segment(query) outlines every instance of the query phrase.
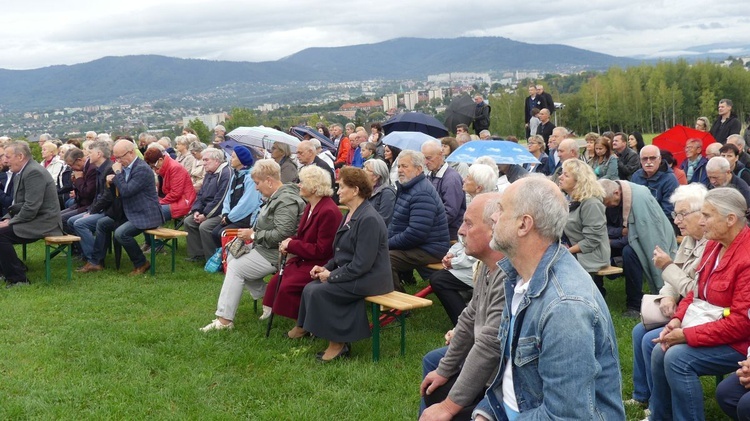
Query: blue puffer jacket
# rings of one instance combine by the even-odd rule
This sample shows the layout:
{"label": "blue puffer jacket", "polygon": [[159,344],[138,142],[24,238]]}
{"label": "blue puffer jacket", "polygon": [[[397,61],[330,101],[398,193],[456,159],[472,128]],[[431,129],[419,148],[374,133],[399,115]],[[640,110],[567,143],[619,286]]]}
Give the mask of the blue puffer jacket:
{"label": "blue puffer jacket", "polygon": [[436,190],[422,173],[405,184],[398,183],[398,191],[392,219],[388,229],[389,237],[388,245],[390,250],[405,250],[420,248],[431,255],[442,259],[450,247],[448,225],[444,205]]}
{"label": "blue puffer jacket", "polygon": [[669,200],[672,194],[679,184],[671,168],[667,167],[665,172],[663,165],[652,177],[647,178],[643,169],[640,169],[633,174],[630,181],[633,183],[647,187],[650,191],[653,197],[657,200],[668,219],[672,221],[671,213],[674,209],[674,205]]}

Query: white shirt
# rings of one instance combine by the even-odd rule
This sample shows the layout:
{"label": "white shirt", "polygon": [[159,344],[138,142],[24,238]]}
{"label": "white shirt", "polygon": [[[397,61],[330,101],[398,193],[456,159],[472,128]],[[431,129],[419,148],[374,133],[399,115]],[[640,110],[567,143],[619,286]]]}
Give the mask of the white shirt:
{"label": "white shirt", "polygon": [[[512,354],[506,363],[503,375],[502,384],[503,403],[513,410],[517,412],[519,411],[514,388],[512,369]],[[511,312],[513,316],[515,316],[521,301],[529,287],[529,282],[519,277],[516,285],[514,289],[514,293],[511,304]],[[509,331],[508,336],[508,340],[512,340],[513,331]]]}

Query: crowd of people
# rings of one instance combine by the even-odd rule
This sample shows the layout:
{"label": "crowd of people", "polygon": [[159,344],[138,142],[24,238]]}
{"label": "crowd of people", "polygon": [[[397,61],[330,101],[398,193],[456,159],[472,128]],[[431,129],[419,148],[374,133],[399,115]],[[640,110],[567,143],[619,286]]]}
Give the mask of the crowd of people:
{"label": "crowd of people", "polygon": [[[151,267],[144,254],[152,241],[138,242],[139,235],[172,219],[183,220],[187,233],[187,260],[201,264],[222,253],[222,234],[236,232],[236,245],[229,246],[214,319],[200,331],[232,330],[244,289],[263,304],[260,320],[278,315],[295,321],[284,337],[293,340],[312,335],[329,343],[315,358],[326,362],[349,357],[353,343],[370,336],[364,297],[403,290],[417,271],[431,286],[453,328],[445,334],[446,346],[424,356],[420,419],[515,419],[519,417],[625,419],[625,405],[639,405],[652,420],[703,419],[701,375],[734,373],[716,389],[721,408],[734,420],[749,416],[750,360],[744,361],[750,342],[750,296],[747,213],[750,202],[750,155],[731,118],[731,100],[720,101],[718,120],[710,127],[718,146],[691,139],[685,143],[685,159],[679,166],[667,152],[644,142],[641,133],[587,133],[580,144],[571,132],[548,121],[555,105],[540,86],[532,86],[527,103],[528,150],[540,162],[526,165],[498,165],[486,156],[469,165],[445,161],[458,146],[490,133],[485,128],[470,136],[466,125],[458,125],[456,136],[425,142],[419,150],[402,150],[383,143],[382,126],[373,122],[369,131],[351,124],[316,127],[336,148],[327,151],[309,134],[293,148],[277,141],[266,151],[240,145],[227,147],[224,127],[217,126],[213,143],[206,148],[189,129],[174,140],[143,134],[136,139],[87,133],[82,145],[62,144],[48,136],[40,137],[42,160],[36,163],[26,142],[3,139],[0,199],[0,269],[8,287],[27,284],[26,270],[13,247],[51,235],[74,234],[80,237],[81,274],[102,271],[110,237],[120,244],[132,262],[132,275],[141,275]],[[633,396],[623,402],[620,355],[600,270],[615,264],[623,267],[626,289],[626,317],[640,317],[647,305],[657,308],[663,320],[655,325],[644,320],[633,328]],[[708,118],[696,120],[696,130],[709,130]],[[441,263],[442,271],[428,268]],[[652,294],[644,296],[644,283]]]}

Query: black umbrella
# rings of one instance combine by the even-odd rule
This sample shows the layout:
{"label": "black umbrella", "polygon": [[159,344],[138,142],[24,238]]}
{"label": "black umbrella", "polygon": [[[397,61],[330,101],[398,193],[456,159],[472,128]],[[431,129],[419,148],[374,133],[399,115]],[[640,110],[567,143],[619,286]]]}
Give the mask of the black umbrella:
{"label": "black umbrella", "polygon": [[466,95],[462,95],[452,100],[445,112],[445,125],[452,133],[456,133],[456,126],[459,124],[465,124],[468,126],[473,122],[476,108],[476,104],[470,96]]}
{"label": "black umbrella", "polygon": [[382,125],[385,134],[395,131],[416,132],[421,132],[436,138],[448,136],[448,131],[442,123],[432,116],[417,112],[408,112],[395,115]]}

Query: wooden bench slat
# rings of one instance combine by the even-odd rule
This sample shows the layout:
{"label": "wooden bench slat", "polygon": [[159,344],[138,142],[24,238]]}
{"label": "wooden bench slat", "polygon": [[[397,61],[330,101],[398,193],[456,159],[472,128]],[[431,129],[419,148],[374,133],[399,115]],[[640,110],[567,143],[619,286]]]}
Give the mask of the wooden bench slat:
{"label": "wooden bench slat", "polygon": [[153,235],[158,239],[171,239],[180,237],[184,237],[189,234],[185,231],[176,230],[168,228],[161,227],[156,229],[151,229],[144,231],[148,234]]}
{"label": "wooden bench slat", "polygon": [[366,297],[366,301],[378,304],[385,307],[403,311],[426,307],[433,304],[431,300],[411,295],[396,291],[383,295]]}
{"label": "wooden bench slat", "polygon": [[72,235],[63,235],[61,236],[50,236],[44,237],[45,243],[50,244],[69,244],[75,242],[80,242],[80,237]]}
{"label": "wooden bench slat", "polygon": [[444,269],[443,264],[441,263],[431,263],[433,264],[428,264],[426,267],[433,270],[440,270]]}
{"label": "wooden bench slat", "polygon": [[610,266],[600,270],[595,273],[600,276],[605,276],[610,275],[621,274],[623,273],[623,269],[619,267],[614,266]]}

